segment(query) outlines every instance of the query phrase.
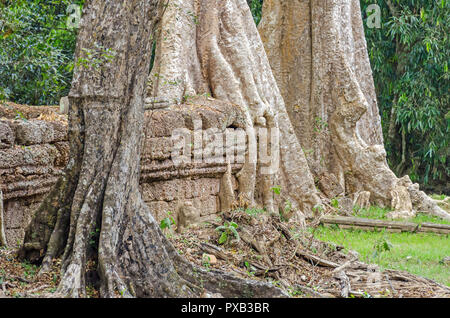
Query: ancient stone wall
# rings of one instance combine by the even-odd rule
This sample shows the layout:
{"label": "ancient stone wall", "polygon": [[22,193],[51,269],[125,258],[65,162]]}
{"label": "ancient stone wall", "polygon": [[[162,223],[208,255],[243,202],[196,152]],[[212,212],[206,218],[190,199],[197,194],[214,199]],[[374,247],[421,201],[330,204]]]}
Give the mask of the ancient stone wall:
{"label": "ancient stone wall", "polygon": [[[142,166],[141,187],[144,199],[153,214],[159,221],[166,217],[168,211],[176,219],[183,216],[177,215],[184,212],[186,206],[198,213],[197,222],[213,218],[220,209],[220,201],[219,196],[221,180],[227,169],[225,158],[211,162],[201,159],[194,162],[194,150],[184,163],[175,165],[171,157],[174,144],[173,134],[175,130],[183,130],[192,137],[191,146],[194,141],[194,125],[200,123],[202,131],[195,132],[202,134],[208,129],[212,129],[219,135],[229,129],[234,129],[240,115],[232,104],[219,102],[206,98],[198,98],[185,104],[162,109],[148,110],[145,114],[145,143],[141,162]],[[33,213],[58,179],[69,159],[69,149],[67,139],[67,124],[65,116],[57,115],[57,108],[45,107],[29,107],[11,104],[0,105],[0,189],[3,193],[4,213],[4,224],[8,245],[13,248],[22,242],[25,228],[30,221]],[[242,164],[231,164],[233,186],[237,190],[237,182],[234,175],[241,169]],[[202,138],[201,142],[205,145],[206,139]]]}
{"label": "ancient stone wall", "polygon": [[[61,174],[63,168],[68,160],[67,127],[67,123],[55,114],[54,118],[59,120],[46,121],[38,117],[45,113],[39,114],[32,110],[28,112],[22,107],[15,107],[15,105],[3,105],[0,114],[0,190],[3,194],[4,220],[5,233],[9,246],[15,246],[21,243],[24,235],[24,229],[31,219],[32,213],[35,210]],[[50,107],[42,110],[50,111]]]}

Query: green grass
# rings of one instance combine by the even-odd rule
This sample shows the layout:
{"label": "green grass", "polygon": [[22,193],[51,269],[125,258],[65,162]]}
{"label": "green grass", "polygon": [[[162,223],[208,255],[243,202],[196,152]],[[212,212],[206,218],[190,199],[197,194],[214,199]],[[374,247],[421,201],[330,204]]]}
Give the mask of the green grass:
{"label": "green grass", "polygon": [[[450,266],[446,265],[441,262],[444,258],[450,256],[450,239],[448,236],[425,233],[390,233],[377,231],[373,232],[358,230],[339,230],[331,228],[320,227],[316,232],[315,237],[323,241],[332,242],[343,246],[347,249],[356,250],[360,255],[361,261],[378,264],[383,269],[387,268],[406,271],[416,275],[429,278],[446,285],[450,287]],[[385,241],[390,242],[392,247],[389,251],[384,251],[376,255],[375,252],[377,243]]]}
{"label": "green grass", "polygon": [[442,194],[438,195],[440,194],[432,194],[431,197],[432,198],[436,200],[444,200],[446,197],[446,195]]}
{"label": "green grass", "polygon": [[[443,259],[450,256],[450,239],[448,235],[439,235],[431,233],[391,233],[383,231],[366,231],[355,229],[339,229],[336,225],[328,228],[323,226],[318,228],[315,234],[316,238],[323,241],[332,242],[343,246],[348,250],[354,250],[358,252],[362,261],[369,263],[376,263],[383,269],[387,268],[406,271],[416,275],[432,279],[445,285],[450,286],[450,266],[443,263]],[[358,216],[373,219],[384,219],[389,210],[376,207],[372,207],[358,213]],[[450,224],[450,222],[446,221],[424,214],[419,214],[414,218],[407,221],[418,223],[430,222],[431,223]],[[387,246],[387,248],[377,252],[377,246]]]}

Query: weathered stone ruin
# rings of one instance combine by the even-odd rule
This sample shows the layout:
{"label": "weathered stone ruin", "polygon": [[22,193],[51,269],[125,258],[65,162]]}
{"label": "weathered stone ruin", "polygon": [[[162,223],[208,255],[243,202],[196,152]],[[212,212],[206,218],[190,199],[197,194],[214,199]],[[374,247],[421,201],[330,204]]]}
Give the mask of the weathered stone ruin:
{"label": "weathered stone ruin", "polygon": [[[46,115],[52,114],[53,110],[47,106],[38,110],[28,109],[22,106],[10,105],[2,105],[0,111],[0,190],[3,194],[3,220],[8,246],[15,246],[21,243],[24,235],[24,229],[31,220],[32,213],[37,207],[56,182],[68,160],[67,125],[64,121],[47,121],[41,119]],[[54,117],[59,119],[59,116],[53,113]]]}
{"label": "weathered stone ruin", "polygon": [[[158,221],[168,216],[169,211],[181,227],[214,217],[216,213],[224,209],[221,205],[220,196],[223,203],[234,200],[234,193],[220,193],[222,180],[226,176],[234,192],[237,188],[236,174],[243,166],[238,163],[227,164],[225,151],[222,158],[214,158],[215,152],[211,154],[214,159],[209,161],[202,157],[202,152],[195,154],[193,144],[199,140],[205,147],[208,138],[204,132],[209,130],[221,137],[226,130],[239,128],[242,116],[234,105],[209,98],[203,97],[193,99],[184,104],[161,109],[148,110],[145,114],[146,135],[142,159],[141,189],[145,201]],[[0,189],[3,194],[4,216],[4,225],[8,246],[15,247],[22,243],[25,228],[30,221],[33,213],[57,181],[69,159],[69,151],[67,139],[67,118],[58,114],[58,109],[51,107],[31,107],[9,104],[0,106]],[[185,132],[186,149],[188,154],[181,163],[175,164],[172,158],[172,152],[177,141],[172,135],[177,131]],[[197,123],[201,123],[198,131],[193,129]],[[226,175],[229,168],[230,174]]]}

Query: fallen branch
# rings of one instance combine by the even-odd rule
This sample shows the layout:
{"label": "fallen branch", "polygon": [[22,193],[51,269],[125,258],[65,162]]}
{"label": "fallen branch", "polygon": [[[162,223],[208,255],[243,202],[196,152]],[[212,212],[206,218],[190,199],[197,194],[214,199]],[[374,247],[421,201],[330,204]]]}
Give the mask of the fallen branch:
{"label": "fallen branch", "polygon": [[224,251],[224,250],[219,247],[216,246],[208,243],[202,242],[199,246],[202,251],[208,254],[210,254],[216,256],[216,257],[226,261],[228,261],[229,257],[227,255]]}
{"label": "fallen branch", "polygon": [[336,273],[335,272],[334,276],[338,281],[339,279],[340,292],[340,296],[344,298],[347,298],[349,295],[351,287],[350,285],[350,281],[348,277],[345,273],[344,271],[340,271]]}
{"label": "fallen branch", "polygon": [[298,256],[308,260],[314,263],[314,265],[318,265],[326,267],[338,268],[340,265],[336,263],[326,260],[314,255],[308,253],[305,251],[299,250],[296,252],[297,256]]}
{"label": "fallen branch", "polygon": [[10,279],[16,280],[20,281],[24,283],[31,284],[32,282],[26,279],[19,276],[10,276]]}
{"label": "fallen branch", "polygon": [[358,258],[354,258],[349,261],[348,261],[342,265],[338,267],[333,270],[333,274],[335,274],[339,273],[339,272],[344,270],[349,267],[357,260],[358,260]]}
{"label": "fallen branch", "polygon": [[31,290],[27,291],[26,294],[26,295],[30,295],[37,292],[49,287],[49,285],[44,285],[40,286]]}

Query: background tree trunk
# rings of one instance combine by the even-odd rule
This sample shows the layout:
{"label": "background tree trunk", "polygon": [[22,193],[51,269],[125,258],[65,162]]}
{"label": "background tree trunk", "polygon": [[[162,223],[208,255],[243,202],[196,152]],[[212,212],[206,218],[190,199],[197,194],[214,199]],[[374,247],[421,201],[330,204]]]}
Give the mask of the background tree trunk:
{"label": "background tree trunk", "polygon": [[1,190],[0,191],[0,246],[7,246],[4,224],[4,216],[3,199],[3,194]]}
{"label": "background tree trunk", "polygon": [[142,144],[145,85],[150,65],[152,37],[156,23],[162,9],[156,0],[103,1],[94,0],[86,2],[77,44],[75,73],[70,94],[70,133],[71,159],[64,176],[40,208],[27,231],[24,246],[20,252],[22,256],[37,259],[46,253],[42,270],[46,269],[53,258],[63,251],[61,280],[57,294],[76,298],[86,296],[86,273],[88,260],[94,260],[100,279],[100,296],[105,297],[126,296],[147,297],[180,297],[199,296],[204,289],[230,297],[249,295],[264,297],[285,295],[279,289],[263,283],[241,280],[219,272],[208,272],[192,266],[180,257],[162,233],[157,223],[143,201],[139,189],[140,159]]}
{"label": "background tree trunk", "polygon": [[264,0],[263,15],[259,28],[275,76],[282,92],[290,118],[294,125],[296,133],[306,151],[309,166],[317,179],[325,176],[329,180],[336,180],[343,190],[341,194],[352,195],[364,191],[370,192],[371,202],[383,206],[390,206],[394,196],[399,188],[408,189],[417,210],[422,211],[423,206],[420,200],[425,200],[430,207],[425,211],[449,219],[449,215],[435,204],[411,183],[408,178],[398,179],[388,166],[384,149],[381,124],[362,21],[359,0],[303,1]]}

